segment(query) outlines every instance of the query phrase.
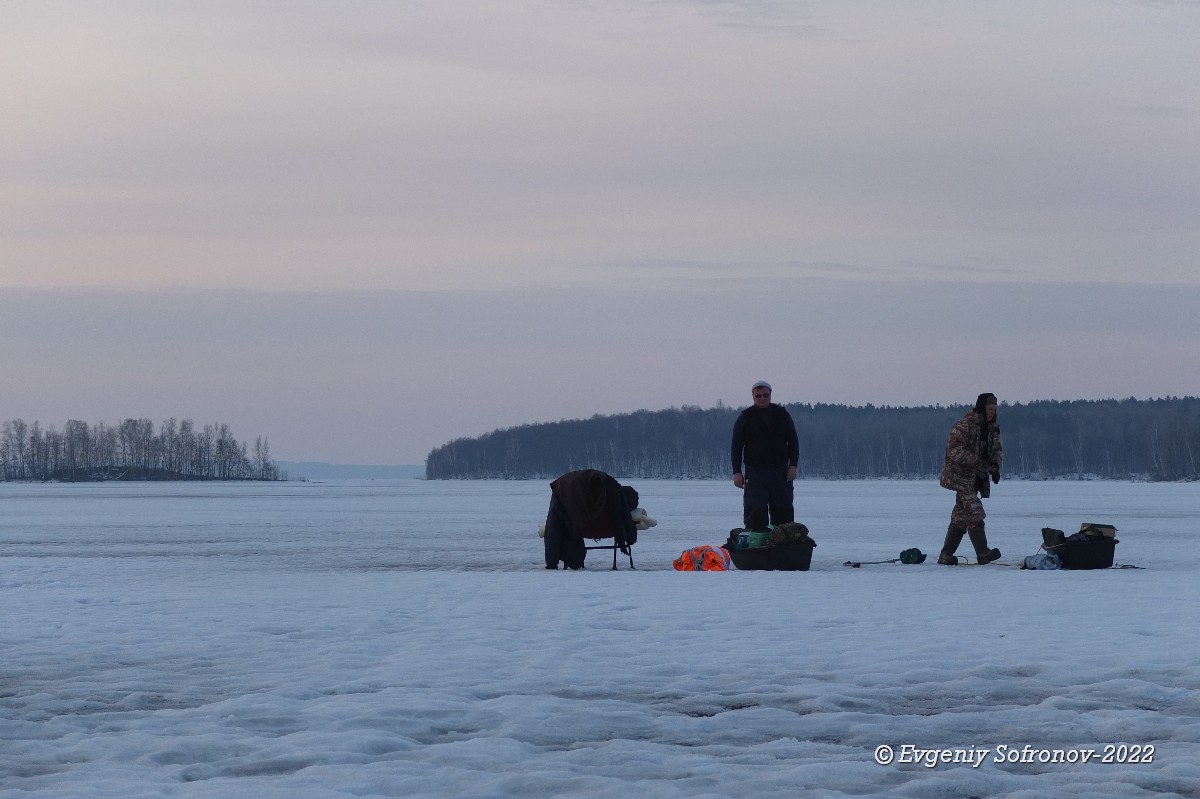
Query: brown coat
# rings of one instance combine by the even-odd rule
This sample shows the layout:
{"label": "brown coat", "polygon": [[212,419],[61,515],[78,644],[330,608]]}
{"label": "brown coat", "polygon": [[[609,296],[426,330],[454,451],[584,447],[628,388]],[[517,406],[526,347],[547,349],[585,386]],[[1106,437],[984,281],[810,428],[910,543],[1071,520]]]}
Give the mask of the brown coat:
{"label": "brown coat", "polygon": [[615,479],[602,471],[587,469],[566,473],[551,483],[552,494],[562,506],[575,533],[583,538],[594,539],[614,537],[621,546],[636,543],[637,531],[629,513],[638,502],[638,495],[632,488],[620,485]]}
{"label": "brown coat", "polygon": [[989,475],[999,476],[1002,459],[1002,446],[999,426],[995,422],[990,427],[989,442],[982,442],[983,418],[972,409],[955,423],[948,436],[945,459],[939,482],[942,487],[955,491],[972,493],[977,490],[983,498],[990,497],[990,486]]}

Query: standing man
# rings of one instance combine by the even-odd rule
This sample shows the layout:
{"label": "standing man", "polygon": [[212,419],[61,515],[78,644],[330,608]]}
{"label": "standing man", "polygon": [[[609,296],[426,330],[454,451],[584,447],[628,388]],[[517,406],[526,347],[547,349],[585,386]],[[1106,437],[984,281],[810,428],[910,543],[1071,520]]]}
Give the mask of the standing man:
{"label": "standing man", "polygon": [[1002,556],[998,549],[988,547],[985,531],[985,514],[981,499],[990,496],[989,478],[992,483],[999,483],[1002,454],[1000,431],[997,421],[997,399],[994,394],[985,393],[978,396],[975,406],[954,425],[949,433],[944,464],[940,477],[940,486],[956,492],[956,498],[945,540],[937,562],[943,565],[957,565],[956,551],[965,533],[969,536],[979,564],[987,564]]}
{"label": "standing man", "polygon": [[798,472],[798,439],[794,422],[785,408],[771,401],[772,387],[765,381],[757,381],[752,388],[753,405],[740,412],[733,429],[731,452],[734,485],[743,490],[744,528],[748,530],[762,530],[770,526],[794,521],[793,484]]}

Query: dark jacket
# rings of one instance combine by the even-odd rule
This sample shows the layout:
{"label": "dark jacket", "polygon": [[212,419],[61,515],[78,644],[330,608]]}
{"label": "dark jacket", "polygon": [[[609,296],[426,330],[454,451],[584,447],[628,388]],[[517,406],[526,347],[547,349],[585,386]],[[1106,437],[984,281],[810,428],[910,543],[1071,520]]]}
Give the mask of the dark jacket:
{"label": "dark jacket", "polygon": [[637,539],[637,529],[630,513],[638,504],[638,493],[631,487],[622,485],[605,472],[589,469],[566,473],[551,483],[551,499],[545,533],[546,565],[554,569],[561,560],[568,568],[581,569],[586,553],[584,539],[613,538],[620,551],[627,554]]}
{"label": "dark jacket", "polygon": [[799,446],[795,425],[789,413],[780,405],[773,403],[761,410],[755,406],[751,406],[742,411],[734,424],[731,447],[732,473],[743,472],[743,461],[747,466],[762,467],[782,467],[798,465]]}

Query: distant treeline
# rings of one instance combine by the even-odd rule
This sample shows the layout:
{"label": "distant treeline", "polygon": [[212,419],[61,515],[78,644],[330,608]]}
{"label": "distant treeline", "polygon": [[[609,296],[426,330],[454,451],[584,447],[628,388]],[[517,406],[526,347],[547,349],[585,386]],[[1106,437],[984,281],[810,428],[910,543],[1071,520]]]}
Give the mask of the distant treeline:
{"label": "distant treeline", "polygon": [[127,419],[115,426],[69,420],[60,433],[52,426],[44,430],[37,421],[29,424],[20,419],[4,422],[0,435],[0,480],[26,480],[98,481],[103,480],[287,480],[270,458],[268,440],[262,437],[256,438],[252,452],[248,452],[247,445],[234,439],[227,424],[206,425],[198,430],[191,419],[179,421],[171,417],[156,428],[150,419]]}
{"label": "distant treeline", "polygon": [[[739,409],[720,405],[706,410],[695,406],[520,426],[453,441],[433,450],[425,460],[428,479],[512,479],[551,478],[574,469],[595,468],[620,476],[648,479],[725,478],[731,474],[730,436]],[[1097,477],[1117,479],[1183,480],[1200,478],[1200,397],[1143,400],[1049,401],[1000,405],[999,416],[1004,446],[1004,472],[1011,477],[1034,479]],[[968,408],[935,406],[908,407],[787,404],[800,436],[800,478],[851,479],[894,478],[918,479],[935,477],[941,469],[948,429]]]}

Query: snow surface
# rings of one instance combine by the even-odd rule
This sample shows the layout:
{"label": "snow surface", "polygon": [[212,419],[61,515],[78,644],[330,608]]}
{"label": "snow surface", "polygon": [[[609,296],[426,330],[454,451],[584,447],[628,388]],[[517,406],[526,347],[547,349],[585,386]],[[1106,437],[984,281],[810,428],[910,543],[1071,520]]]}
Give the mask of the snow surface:
{"label": "snow surface", "polygon": [[[593,553],[584,572],[547,571],[535,531],[550,497],[545,482],[431,482],[407,480],[351,483],[0,485],[0,797],[255,797],[859,797],[1200,797],[1200,657],[1196,620],[1200,558],[1195,545],[1200,485],[1093,482],[1003,482],[988,502],[990,538],[1010,564],[1037,550],[1043,525],[1073,531],[1085,520],[1118,526],[1117,560],[1143,570],[1028,572],[996,565],[953,569],[933,564],[844,567],[842,561],[892,558],[911,545],[936,554],[953,498],[933,482],[798,482],[797,515],[818,542],[811,572],[677,573],[669,564],[686,546],[721,543],[740,517],[740,494],[725,482],[631,481],[658,522],[633,550],[637,569],[612,572],[609,552]],[[1063,758],[1121,743],[1154,746],[1150,763],[995,763],[1000,747]],[[906,744],[962,757],[984,751],[983,763],[876,763],[876,748]]]}

